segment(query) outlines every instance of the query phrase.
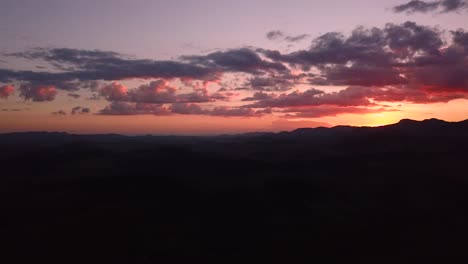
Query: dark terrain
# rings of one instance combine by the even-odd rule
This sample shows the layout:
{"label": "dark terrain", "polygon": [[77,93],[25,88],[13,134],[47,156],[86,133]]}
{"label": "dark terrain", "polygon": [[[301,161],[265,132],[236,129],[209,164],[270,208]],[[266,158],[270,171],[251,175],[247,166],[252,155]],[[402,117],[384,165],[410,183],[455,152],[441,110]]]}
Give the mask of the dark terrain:
{"label": "dark terrain", "polygon": [[232,136],[201,137],[94,135],[78,135],[39,132],[0,134],[0,162],[2,169],[0,180],[0,252],[0,263],[205,263],[212,260],[221,263],[306,263],[330,261],[368,263],[452,263],[452,259],[468,258],[466,247],[468,238],[468,121],[452,123],[432,119],[419,122],[405,119],[394,125],[375,128],[344,127],[305,129],[279,133],[254,133]]}

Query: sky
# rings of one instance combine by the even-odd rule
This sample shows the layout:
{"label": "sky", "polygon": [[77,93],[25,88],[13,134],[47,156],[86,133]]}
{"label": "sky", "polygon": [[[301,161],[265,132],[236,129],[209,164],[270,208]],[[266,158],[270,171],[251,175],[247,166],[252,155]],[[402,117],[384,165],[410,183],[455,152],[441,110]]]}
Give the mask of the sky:
{"label": "sky", "polygon": [[375,126],[394,123],[404,118],[420,120],[431,118],[460,121],[468,117],[468,1],[461,0],[409,1],[405,0],[307,1],[261,1],[187,0],[183,1],[129,0],[74,1],[68,0],[0,0],[0,123],[0,133],[23,131],[63,131],[73,133],[169,134],[194,135],[293,130],[300,127],[334,126],[338,125]]}

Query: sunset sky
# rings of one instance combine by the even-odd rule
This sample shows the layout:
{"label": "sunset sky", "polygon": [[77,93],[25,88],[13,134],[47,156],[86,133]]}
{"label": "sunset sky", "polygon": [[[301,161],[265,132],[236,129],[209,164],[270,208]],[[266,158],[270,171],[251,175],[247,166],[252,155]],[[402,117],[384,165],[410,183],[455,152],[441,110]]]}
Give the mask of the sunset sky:
{"label": "sunset sky", "polygon": [[80,0],[0,0],[0,133],[20,131],[62,131],[74,133],[168,134],[195,135],[290,130],[300,127],[332,126],[341,125],[374,126],[394,123],[404,118],[419,120],[433,118],[455,121],[468,119],[468,1],[459,0],[423,1],[393,0],[316,1],[310,0],[271,1],[177,0]]}

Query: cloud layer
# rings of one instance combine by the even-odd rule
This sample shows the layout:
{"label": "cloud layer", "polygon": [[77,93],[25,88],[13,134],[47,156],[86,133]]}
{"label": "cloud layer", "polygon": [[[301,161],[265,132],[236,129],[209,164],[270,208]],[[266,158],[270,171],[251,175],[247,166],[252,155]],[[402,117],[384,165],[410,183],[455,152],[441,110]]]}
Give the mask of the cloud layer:
{"label": "cloud layer", "polygon": [[[93,93],[82,98],[107,101],[108,105],[96,113],[103,115],[134,115],[141,114],[164,115],[193,115],[254,117],[272,114],[289,118],[332,116],[348,113],[361,114],[393,110],[382,107],[387,102],[397,102],[424,104],[448,102],[452,100],[468,98],[468,33],[462,30],[446,31],[408,21],[400,24],[389,23],[382,27],[358,27],[349,34],[329,32],[313,39],[309,48],[290,52],[250,47],[217,51],[199,55],[181,56],[178,60],[164,61],[134,58],[113,52],[95,50],[59,49],[34,49],[29,51],[6,54],[7,58],[19,58],[48,63],[50,67],[34,71],[18,71],[0,68],[0,98],[7,98],[13,94],[14,86],[18,87],[18,95],[24,99],[39,102],[53,101],[62,90],[70,97],[81,100],[80,89]],[[464,2],[456,1],[423,2],[413,1],[398,8],[397,12],[415,12],[415,8],[428,11],[439,9],[448,12],[465,8]],[[289,36],[280,31],[271,31],[266,35],[271,40],[299,41],[307,36]],[[122,83],[129,80],[148,81],[131,89]],[[74,114],[90,112],[89,108],[79,107],[69,113]],[[341,90],[327,91],[327,86],[339,86]]]}

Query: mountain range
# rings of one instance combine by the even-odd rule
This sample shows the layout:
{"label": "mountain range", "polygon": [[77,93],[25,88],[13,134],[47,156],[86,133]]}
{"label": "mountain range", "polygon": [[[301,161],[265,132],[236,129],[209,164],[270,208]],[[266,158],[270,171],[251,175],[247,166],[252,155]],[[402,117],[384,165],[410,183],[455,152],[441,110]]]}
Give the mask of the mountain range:
{"label": "mountain range", "polygon": [[270,133],[253,133],[204,137],[172,136],[75,135],[64,133],[36,132],[0,134],[0,162],[2,169],[0,180],[0,237],[5,242],[0,258],[11,257],[23,263],[44,257],[56,263],[166,263],[202,262],[239,263],[247,259],[270,263],[294,263],[334,261],[357,261],[361,263],[404,263],[441,261],[446,263],[466,258],[465,242],[468,235],[468,174],[466,166],[468,159],[468,121],[448,122],[435,119],[416,121],[404,119],[395,124],[379,127],[364,127],[302,128],[290,132]]}

